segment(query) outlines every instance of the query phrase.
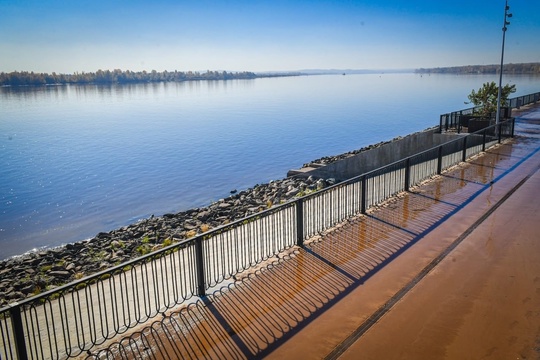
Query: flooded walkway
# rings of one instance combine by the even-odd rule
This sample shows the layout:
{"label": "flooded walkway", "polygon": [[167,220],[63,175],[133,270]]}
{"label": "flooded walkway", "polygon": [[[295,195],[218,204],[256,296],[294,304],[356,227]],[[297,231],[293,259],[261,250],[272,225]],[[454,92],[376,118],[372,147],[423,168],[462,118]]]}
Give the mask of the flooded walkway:
{"label": "flooded walkway", "polygon": [[226,284],[203,300],[198,300],[141,327],[130,335],[109,344],[103,350],[89,354],[87,358],[133,359],[220,358],[360,358],[364,359],[471,358],[537,358],[540,354],[540,235],[540,204],[538,190],[540,183],[540,109],[524,112],[516,125],[517,137],[482,154],[407,192],[307,243],[305,248],[298,248],[266,263],[232,283]]}

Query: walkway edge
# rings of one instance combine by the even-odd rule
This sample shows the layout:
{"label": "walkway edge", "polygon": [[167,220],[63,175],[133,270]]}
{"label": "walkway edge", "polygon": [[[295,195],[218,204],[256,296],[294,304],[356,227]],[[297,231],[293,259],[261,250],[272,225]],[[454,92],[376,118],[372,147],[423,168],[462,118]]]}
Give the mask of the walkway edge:
{"label": "walkway edge", "polygon": [[365,333],[383,317],[399,301],[410,291],[449,254],[461,243],[481,224],[494,212],[513,194],[537,172],[540,170],[540,164],[535,169],[528,174],[497,202],[455,240],[435,258],[427,265],[410,281],[367,319],[350,335],[332,350],[325,358],[325,360],[333,360],[337,359]]}

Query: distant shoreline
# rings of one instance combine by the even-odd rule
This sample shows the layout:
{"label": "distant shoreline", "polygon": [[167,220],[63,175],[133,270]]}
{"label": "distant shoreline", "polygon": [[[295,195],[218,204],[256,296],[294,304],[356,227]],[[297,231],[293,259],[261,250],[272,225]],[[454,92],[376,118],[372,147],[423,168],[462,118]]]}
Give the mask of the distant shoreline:
{"label": "distant shoreline", "polygon": [[[282,77],[321,75],[385,74],[398,73],[429,74],[486,75],[498,74],[500,70],[500,65],[467,65],[465,66],[407,69],[380,69],[376,70],[362,69],[307,69],[295,71],[241,72],[213,71],[209,70],[205,72],[193,71],[164,71],[160,72],[153,70],[149,72],[145,71],[116,70],[98,70],[94,72],[76,72],[72,74],[52,73],[43,73],[27,71],[0,72],[0,87],[36,86],[75,85],[104,85],[170,82],[231,80]],[[540,75],[540,62],[534,63],[504,64],[503,74],[532,75]]]}
{"label": "distant shoreline", "polygon": [[[479,75],[500,74],[500,65],[491,64],[493,65],[472,65],[449,67],[425,68],[416,69],[414,73],[421,74],[452,74],[475,75]],[[528,63],[504,64],[503,69],[503,74],[540,75],[540,62],[536,62],[534,63]]]}
{"label": "distant shoreline", "polygon": [[170,82],[229,80],[281,77],[297,76],[308,75],[298,72],[286,72],[266,73],[217,71],[195,72],[169,71],[158,72],[154,70],[150,72],[142,71],[134,72],[128,70],[124,71],[117,69],[112,71],[108,70],[99,70],[95,72],[67,74],[47,73],[37,73],[25,71],[17,71],[8,73],[0,72],[0,86],[43,86],[66,85],[103,85],[147,83]]}

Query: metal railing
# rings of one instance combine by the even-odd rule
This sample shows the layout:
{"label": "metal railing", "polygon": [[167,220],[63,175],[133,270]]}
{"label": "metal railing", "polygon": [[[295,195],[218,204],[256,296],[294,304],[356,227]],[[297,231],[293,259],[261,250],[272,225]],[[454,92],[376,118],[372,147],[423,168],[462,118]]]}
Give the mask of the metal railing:
{"label": "metal railing", "polygon": [[513,136],[514,119],[499,123],[497,130],[492,126],[475,133],[461,136],[454,140],[337,184],[180,242],[128,262],[0,309],[0,359],[64,359],[78,356],[114,337],[197,296],[204,296],[209,290],[240,273],[296,245],[302,246],[305,240],[351,217],[365,212],[369,207],[378,204],[465,159],[508,137]]}
{"label": "metal railing", "polygon": [[529,105],[527,104],[535,103],[540,100],[540,92],[535,93],[513,98],[508,100],[508,106],[511,108],[515,108],[519,109],[522,106]]}
{"label": "metal railing", "polygon": [[[480,107],[474,107],[452,112],[440,115],[439,133],[455,129],[460,133],[462,125],[460,120],[462,116],[471,115],[479,111],[483,107],[479,106]],[[504,115],[503,113],[503,117],[509,118],[511,115],[511,109],[517,108],[518,109],[522,106],[529,105],[527,104],[535,103],[540,100],[540,92],[530,94],[509,99],[505,105],[508,109]]]}
{"label": "metal railing", "polygon": [[472,107],[474,108],[469,108],[440,115],[439,133],[442,133],[444,129],[444,131],[448,131],[451,129],[458,129],[460,126],[460,122],[461,116],[466,115],[471,115],[481,109],[481,107]]}

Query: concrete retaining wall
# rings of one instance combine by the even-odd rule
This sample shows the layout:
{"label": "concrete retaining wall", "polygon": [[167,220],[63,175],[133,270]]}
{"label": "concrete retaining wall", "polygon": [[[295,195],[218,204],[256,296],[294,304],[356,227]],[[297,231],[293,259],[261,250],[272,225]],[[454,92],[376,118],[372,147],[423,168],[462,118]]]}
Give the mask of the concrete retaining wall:
{"label": "concrete retaining wall", "polygon": [[430,129],[425,131],[408,135],[402,138],[389,143],[384,144],[379,147],[368,150],[339,161],[318,167],[306,167],[301,169],[288,171],[287,176],[297,176],[308,177],[312,175],[316,177],[325,178],[334,178],[339,181],[342,181],[362,174],[402,159],[439,145],[446,142],[456,139],[457,134],[442,134],[436,133],[437,129]]}

